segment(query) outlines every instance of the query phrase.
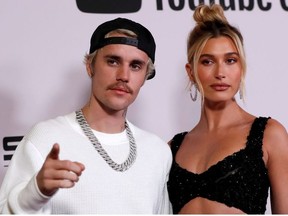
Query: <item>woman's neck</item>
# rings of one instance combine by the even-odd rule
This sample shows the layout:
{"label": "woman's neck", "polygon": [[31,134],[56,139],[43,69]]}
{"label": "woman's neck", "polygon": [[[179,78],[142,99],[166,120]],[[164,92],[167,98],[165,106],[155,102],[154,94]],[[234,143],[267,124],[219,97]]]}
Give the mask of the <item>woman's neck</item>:
{"label": "woman's neck", "polygon": [[228,128],[234,125],[240,124],[243,122],[251,121],[252,115],[249,114],[244,110],[234,101],[228,103],[227,102],[223,103],[213,103],[215,104],[209,103],[210,104],[204,103],[201,114],[200,120],[197,126],[204,130],[211,131]]}

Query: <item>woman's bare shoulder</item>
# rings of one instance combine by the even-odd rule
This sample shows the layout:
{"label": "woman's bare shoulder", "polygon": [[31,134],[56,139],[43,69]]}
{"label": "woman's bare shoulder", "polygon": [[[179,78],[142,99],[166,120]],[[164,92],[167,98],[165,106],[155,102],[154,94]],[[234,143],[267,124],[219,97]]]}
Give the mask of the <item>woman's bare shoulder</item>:
{"label": "woman's bare shoulder", "polygon": [[280,122],[275,119],[272,119],[272,118],[268,120],[264,134],[264,138],[263,145],[267,148],[268,152],[276,152],[281,151],[283,150],[288,152],[288,134],[286,128]]}

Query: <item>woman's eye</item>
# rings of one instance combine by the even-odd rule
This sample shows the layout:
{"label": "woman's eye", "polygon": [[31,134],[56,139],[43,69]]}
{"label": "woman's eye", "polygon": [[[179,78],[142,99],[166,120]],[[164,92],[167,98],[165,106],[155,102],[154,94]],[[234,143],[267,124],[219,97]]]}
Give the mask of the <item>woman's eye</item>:
{"label": "woman's eye", "polygon": [[209,65],[213,63],[214,62],[210,59],[204,59],[200,62],[204,65]]}
{"label": "woman's eye", "polygon": [[232,64],[238,61],[236,60],[238,59],[233,58],[229,58],[228,60],[227,58],[227,62],[228,64]]}

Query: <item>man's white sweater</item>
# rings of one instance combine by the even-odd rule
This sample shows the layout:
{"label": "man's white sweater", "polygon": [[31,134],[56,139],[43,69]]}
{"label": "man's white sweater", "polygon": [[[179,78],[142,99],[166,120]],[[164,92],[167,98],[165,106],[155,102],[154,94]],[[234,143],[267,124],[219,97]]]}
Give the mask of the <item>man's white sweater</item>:
{"label": "man's white sweater", "polygon": [[[75,113],[73,113],[37,124],[23,139],[19,144],[11,161],[0,190],[0,212],[5,213],[29,214],[34,213],[41,214],[45,213],[62,214],[163,214],[172,213],[167,191],[167,182],[172,159],[169,145],[155,135],[140,129],[128,122],[136,142],[137,148],[137,157],[133,165],[126,172],[117,172],[110,167],[99,154],[84,134],[76,120]],[[50,151],[54,143],[58,143],[60,147],[60,159],[80,162],[85,165],[85,169],[76,185],[69,189],[60,189],[51,197],[44,196],[38,189],[35,176],[40,169],[46,157]],[[115,134],[107,134],[93,131],[105,150],[115,162],[121,163],[127,158],[129,150],[129,142],[125,131]]]}

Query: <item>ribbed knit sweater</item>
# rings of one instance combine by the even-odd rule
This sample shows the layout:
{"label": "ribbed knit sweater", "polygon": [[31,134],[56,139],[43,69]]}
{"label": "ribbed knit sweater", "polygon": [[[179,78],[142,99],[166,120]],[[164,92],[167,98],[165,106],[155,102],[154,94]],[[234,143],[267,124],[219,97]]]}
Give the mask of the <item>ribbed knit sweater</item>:
{"label": "ribbed knit sweater", "polygon": [[[84,134],[76,121],[75,112],[36,124],[19,144],[9,165],[0,190],[0,212],[7,214],[11,213],[22,214],[26,213],[49,214],[163,214],[172,213],[167,191],[168,174],[171,166],[172,157],[169,146],[157,136],[141,129],[128,122],[136,142],[137,148],[137,158],[131,168],[124,172],[117,172],[110,167],[99,154]],[[80,162],[85,165],[85,169],[74,187],[67,189],[60,189],[51,197],[44,196],[39,190],[35,178],[54,143],[58,143],[60,147],[60,159]],[[104,148],[115,162],[121,163],[127,158],[129,150],[129,142],[125,131],[115,134],[106,134],[92,130]]]}

